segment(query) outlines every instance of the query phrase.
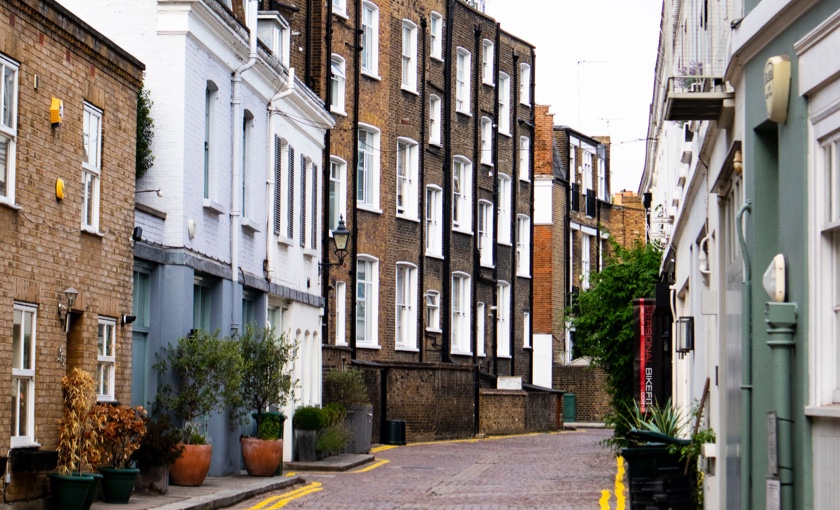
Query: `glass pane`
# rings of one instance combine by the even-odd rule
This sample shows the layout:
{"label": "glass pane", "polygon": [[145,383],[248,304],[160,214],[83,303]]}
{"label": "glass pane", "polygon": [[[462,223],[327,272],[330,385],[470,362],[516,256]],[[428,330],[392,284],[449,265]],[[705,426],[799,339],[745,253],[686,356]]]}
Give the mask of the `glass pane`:
{"label": "glass pane", "polygon": [[34,369],[34,361],[32,358],[32,336],[33,318],[34,314],[31,312],[23,312],[23,344],[22,348],[23,360],[22,368],[29,370]]}
{"label": "glass pane", "polygon": [[115,351],[114,353],[115,345],[115,326],[110,324],[106,325],[105,332],[105,356],[115,356]]}
{"label": "glass pane", "polygon": [[113,369],[113,365],[109,363],[104,365],[103,370],[103,395],[112,395],[113,392],[111,382],[112,375]]}
{"label": "glass pane", "polygon": [[14,70],[4,66],[3,87],[3,107],[2,124],[10,128],[14,126],[14,111],[13,104],[15,93],[14,78],[15,74]]}
{"label": "glass pane", "polygon": [[0,136],[0,196],[8,196],[9,193],[7,184],[8,178],[8,153],[10,141],[4,137]]}
{"label": "glass pane", "polygon": [[90,151],[90,164],[97,168],[99,167],[99,143],[100,121],[99,117],[91,114],[90,127],[90,142],[91,146]]}
{"label": "glass pane", "polygon": [[97,393],[101,395],[106,395],[105,374],[105,364],[100,362],[97,366]]}
{"label": "glass pane", "polygon": [[357,332],[356,337],[357,341],[364,341],[366,338],[365,334],[367,329],[366,320],[367,311],[366,308],[366,304],[363,300],[357,303],[357,312],[356,316],[357,328]]}
{"label": "glass pane", "polygon": [[12,378],[11,399],[11,409],[10,416],[12,417],[11,426],[11,436],[13,437],[18,435],[17,430],[18,430],[19,414],[19,401],[18,399],[20,390],[19,386],[20,384],[20,380],[16,378]]}
{"label": "glass pane", "polygon": [[13,355],[12,367],[19,369],[24,368],[23,363],[23,352],[22,337],[21,333],[22,329],[22,312],[19,310],[15,310],[14,313],[13,340],[12,357]]}
{"label": "glass pane", "polygon": [[18,386],[19,396],[17,414],[17,418],[19,426],[18,433],[19,436],[26,436],[30,435],[28,419],[29,387],[29,380],[21,379]]}
{"label": "glass pane", "polygon": [[105,324],[98,324],[98,335],[97,352],[99,356],[106,355],[105,337],[107,333]]}

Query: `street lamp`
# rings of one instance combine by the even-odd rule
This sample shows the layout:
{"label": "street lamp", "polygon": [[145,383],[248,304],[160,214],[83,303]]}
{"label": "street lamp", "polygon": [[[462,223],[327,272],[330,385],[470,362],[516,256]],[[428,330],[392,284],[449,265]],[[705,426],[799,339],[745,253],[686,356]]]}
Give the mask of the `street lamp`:
{"label": "street lamp", "polygon": [[328,262],[319,262],[319,274],[322,267],[326,267],[328,272],[332,266],[342,266],[347,253],[347,245],[351,232],[346,227],[346,225],[342,215],[339,219],[338,225],[332,232],[333,236],[333,240],[335,247],[334,251],[338,259],[337,263]]}

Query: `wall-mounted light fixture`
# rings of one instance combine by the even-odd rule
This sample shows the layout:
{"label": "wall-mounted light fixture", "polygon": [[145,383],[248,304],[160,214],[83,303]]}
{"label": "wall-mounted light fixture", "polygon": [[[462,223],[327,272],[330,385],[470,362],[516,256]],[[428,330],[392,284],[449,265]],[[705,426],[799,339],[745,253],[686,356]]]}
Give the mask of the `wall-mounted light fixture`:
{"label": "wall-mounted light fixture", "polygon": [[136,319],[137,318],[135,315],[131,315],[123,314],[121,317],[121,324],[124,326],[133,323]]}
{"label": "wall-mounted light fixture", "polygon": [[58,309],[59,317],[65,332],[69,332],[69,326],[70,320],[69,315],[71,310],[74,305],[79,292],[71,286],[63,292],[65,298],[65,302],[59,302]]}
{"label": "wall-mounted light fixture", "polygon": [[338,225],[332,232],[333,242],[335,246],[334,251],[338,259],[338,263],[326,262],[319,263],[319,275],[322,267],[326,267],[328,271],[334,266],[342,266],[347,253],[347,246],[351,232],[347,228],[342,214],[340,215]]}
{"label": "wall-mounted light fixture", "polygon": [[690,316],[684,316],[678,318],[675,322],[675,333],[676,351],[682,355],[694,350],[694,317]]}
{"label": "wall-mounted light fixture", "polygon": [[784,302],[786,298],[786,265],[784,256],[778,253],[772,260],[764,274],[763,279],[763,286],[768,295],[773,302]]}
{"label": "wall-mounted light fixture", "polygon": [[741,151],[737,150],[734,155],[732,162],[732,168],[735,173],[740,175],[743,170],[743,161]]}

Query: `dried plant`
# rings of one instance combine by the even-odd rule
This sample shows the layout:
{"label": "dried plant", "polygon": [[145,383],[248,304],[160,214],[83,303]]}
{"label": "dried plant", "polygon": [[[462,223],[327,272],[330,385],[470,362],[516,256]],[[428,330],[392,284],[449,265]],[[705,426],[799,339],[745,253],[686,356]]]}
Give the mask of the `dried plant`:
{"label": "dried plant", "polygon": [[92,469],[100,462],[102,453],[99,443],[98,433],[100,428],[98,420],[93,417],[91,411],[96,399],[94,380],[89,373],[78,368],[74,368],[69,375],[63,377],[61,383],[64,393],[64,413],[59,425],[58,460],[57,469],[60,474],[81,473],[83,469]]}
{"label": "dried plant", "polygon": [[145,419],[146,411],[140,406],[134,407],[102,403],[94,406],[92,413],[93,421],[101,426],[98,436],[104,460],[110,467],[121,469],[128,468],[132,462],[131,456],[140,447],[142,438],[146,435]]}

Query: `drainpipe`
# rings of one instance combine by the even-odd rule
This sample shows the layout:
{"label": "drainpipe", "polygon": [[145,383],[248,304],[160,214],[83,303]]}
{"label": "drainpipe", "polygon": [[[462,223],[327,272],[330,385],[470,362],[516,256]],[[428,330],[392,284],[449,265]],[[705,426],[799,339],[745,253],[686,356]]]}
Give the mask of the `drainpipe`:
{"label": "drainpipe", "polygon": [[[362,0],[356,0],[354,20],[355,25],[354,36],[354,65],[354,73],[353,124],[353,155],[352,182],[348,170],[348,183],[354,182],[353,192],[351,197],[353,213],[353,221],[355,225],[351,228],[352,242],[351,251],[352,283],[351,292],[355,294],[358,281],[356,267],[358,255],[358,233],[360,229],[358,222],[358,202],[356,198],[356,173],[358,166],[358,142],[360,99],[361,55],[361,37],[362,33],[361,24],[361,18]],[[352,308],[351,306],[350,335],[351,360],[355,360],[357,352],[356,345],[356,321],[355,317],[357,306],[356,298],[351,298]]]}
{"label": "drainpipe", "polygon": [[[452,194],[452,155],[451,140],[452,106],[452,63],[453,33],[455,0],[448,0],[445,43],[444,82],[444,121],[443,125],[444,133],[443,193],[444,201],[451,200]],[[444,257],[443,270],[441,309],[447,311],[442,314],[442,361],[446,363],[451,362],[450,352],[451,348],[451,274],[450,255],[451,233],[444,228],[443,243],[442,249]],[[443,225],[452,225],[452,209],[451,205],[443,208]]]}
{"label": "drainpipe", "polygon": [[768,326],[767,333],[768,337],[767,344],[772,350],[774,402],[776,413],[778,474],[781,487],[781,510],[794,510],[794,486],[792,444],[793,440],[793,421],[790,390],[792,386],[791,371],[791,362],[792,352],[796,344],[794,336],[796,330],[798,313],[796,303],[767,302],[765,306],[765,321]]}
{"label": "drainpipe", "polygon": [[[530,119],[532,130],[529,145],[529,161],[531,182],[529,215],[531,219],[530,224],[530,266],[529,273],[532,278],[529,282],[529,321],[528,330],[531,335],[529,342],[531,349],[529,368],[529,383],[534,384],[534,348],[533,342],[534,298],[534,286],[535,241],[534,230],[536,173],[535,175],[536,121],[535,74],[536,70],[535,61],[535,49],[532,48],[530,54],[531,78],[529,84],[529,93],[531,114]],[[553,149],[552,151],[552,163],[553,161]]]}
{"label": "drainpipe", "polygon": [[737,214],[736,228],[741,248],[744,265],[744,280],[742,294],[742,379],[741,388],[742,392],[741,459],[741,510],[751,510],[751,483],[752,409],[752,330],[751,289],[752,285],[750,260],[743,231],[743,216],[746,211],[751,212],[751,201],[748,200],[740,209]]}
{"label": "drainpipe", "polygon": [[[427,115],[421,115],[420,138],[418,188],[420,195],[421,210],[425,215],[426,207],[425,178],[425,155],[426,151],[421,149],[427,142],[426,128],[427,124]],[[427,37],[425,37],[427,25],[427,20],[425,16],[421,16],[420,22],[422,37],[421,51],[422,59],[420,86],[421,108],[423,112],[427,102],[426,85],[427,63]],[[425,218],[421,217],[420,226],[418,273],[418,282],[424,282],[426,260],[425,251],[426,227]],[[418,335],[421,339],[419,343],[419,362],[423,363],[425,356],[425,317],[423,313],[418,313]],[[418,289],[421,304],[425,300],[424,285],[420,285]],[[417,308],[422,312],[422,304]]]}
{"label": "drainpipe", "polygon": [[277,134],[272,121],[273,117],[280,114],[280,109],[273,103],[294,93],[295,89],[294,85],[295,73],[294,68],[290,68],[288,74],[286,82],[286,89],[276,94],[270,98],[267,105],[268,119],[268,145],[269,167],[268,178],[266,182],[267,214],[266,253],[266,265],[265,269],[266,279],[270,282],[273,272],[273,258],[274,232],[276,227],[274,223],[275,197],[274,188],[279,184],[275,180],[276,158],[281,156],[277,153],[274,140]]}
{"label": "drainpipe", "polygon": [[[239,250],[241,230],[241,211],[243,162],[242,153],[243,148],[238,137],[242,136],[243,127],[241,87],[241,75],[255,65],[257,58],[257,0],[248,0],[248,7],[246,13],[246,17],[249,23],[249,36],[250,41],[249,60],[243,65],[234,71],[232,78],[232,87],[231,100],[233,127],[232,132],[232,164],[231,207],[230,213],[231,219],[231,234],[230,238],[231,260],[231,279],[234,289],[234,295],[236,295],[236,288],[239,281]],[[231,328],[238,327],[238,323],[235,319],[237,307],[233,306]]]}
{"label": "drainpipe", "polygon": [[[499,160],[499,132],[498,128],[499,110],[499,73],[501,49],[500,39],[501,29],[500,23],[497,22],[495,27],[494,54],[494,99],[494,114],[491,131],[493,144],[494,182],[494,190],[496,194],[496,203],[498,208],[499,194],[499,173],[500,169]],[[493,311],[492,317],[493,375],[498,377],[498,348],[497,344],[498,334],[498,313],[499,295],[498,276],[499,244],[494,241],[494,258],[493,273],[494,287],[493,291],[495,307],[491,307]],[[508,205],[511,210],[510,215],[514,215],[513,206],[514,175],[511,175],[509,180],[511,201]],[[494,233],[498,238],[499,226],[499,215],[497,211],[493,216],[494,226]],[[514,234],[509,220],[508,225],[509,236]]]}
{"label": "drainpipe", "polygon": [[[479,199],[478,192],[479,188],[478,183],[481,173],[480,112],[479,93],[481,85],[480,66],[476,65],[473,69],[473,78],[475,86],[470,88],[475,91],[473,95],[473,109],[475,116],[473,139],[473,154],[474,168],[472,183],[472,224],[476,230],[473,246],[473,271],[474,278],[471,279],[473,289],[470,302],[472,324],[470,328],[473,332],[471,349],[472,353],[472,361],[474,365],[478,363],[477,350],[478,336],[473,328],[479,324],[476,315],[479,283],[481,272],[481,265],[479,247],[479,238],[477,230],[478,221]],[[480,24],[474,24],[474,55],[480,55],[481,36],[482,32]]]}
{"label": "drainpipe", "polygon": [[[313,25],[312,14],[313,16],[312,0],[307,0],[306,5],[306,18],[305,47],[306,45],[305,54],[304,77],[306,85],[310,88],[314,90],[312,74],[312,53]],[[332,16],[331,9],[327,11],[327,16]]]}
{"label": "drainpipe", "polygon": [[[520,177],[519,152],[520,148],[519,129],[519,101],[517,95],[519,88],[519,54],[515,50],[512,55],[513,61],[513,79],[512,88],[508,98],[513,115],[512,171],[514,175],[512,179],[512,193],[513,197],[512,204],[514,227],[512,231],[514,239],[513,251],[516,252],[516,234],[519,223],[518,219],[519,195],[518,191],[513,191],[519,189]],[[509,376],[515,376],[516,354],[515,334],[517,293],[517,263],[511,264],[510,297],[509,319],[508,329],[510,361]],[[515,254],[512,260],[516,260]]]}
{"label": "drainpipe", "polygon": [[[322,212],[322,240],[321,244],[322,262],[328,264],[330,260],[330,227],[329,193],[331,165],[331,129],[326,129],[324,137],[324,151],[322,161],[322,198],[324,196]],[[325,90],[325,108],[330,113],[335,98],[332,97],[332,23],[333,0],[327,0],[325,21],[326,25],[325,43],[326,49],[324,64],[326,69]],[[326,345],[330,343],[329,331],[330,313],[331,266],[325,264],[321,272],[321,286],[324,299],[324,313],[322,327],[322,344]]]}

